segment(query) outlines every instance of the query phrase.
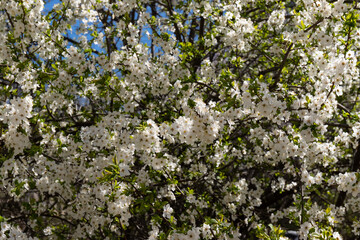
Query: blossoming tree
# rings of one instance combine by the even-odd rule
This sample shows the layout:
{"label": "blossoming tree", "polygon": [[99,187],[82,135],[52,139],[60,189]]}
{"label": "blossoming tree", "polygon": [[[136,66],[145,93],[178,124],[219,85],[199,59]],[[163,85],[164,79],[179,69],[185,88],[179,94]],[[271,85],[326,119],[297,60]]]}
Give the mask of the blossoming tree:
{"label": "blossoming tree", "polygon": [[357,51],[360,46],[359,9],[356,1],[200,0],[0,0],[0,204],[1,238],[26,239],[284,239],[286,231],[296,231],[302,239],[353,239],[360,234],[360,112],[359,103],[360,83]]}

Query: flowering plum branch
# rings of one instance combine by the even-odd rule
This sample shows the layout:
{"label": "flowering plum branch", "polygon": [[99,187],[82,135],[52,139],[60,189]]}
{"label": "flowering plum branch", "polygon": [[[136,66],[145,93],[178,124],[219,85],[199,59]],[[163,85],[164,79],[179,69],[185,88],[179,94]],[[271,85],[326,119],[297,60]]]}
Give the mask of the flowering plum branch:
{"label": "flowering plum branch", "polygon": [[136,0],[67,0],[55,1],[33,0],[0,0],[0,183],[0,239],[221,239],[286,239],[296,235],[301,239],[354,239],[360,235],[360,157],[359,58],[357,53],[360,45],[359,10],[356,1],[304,1]]}

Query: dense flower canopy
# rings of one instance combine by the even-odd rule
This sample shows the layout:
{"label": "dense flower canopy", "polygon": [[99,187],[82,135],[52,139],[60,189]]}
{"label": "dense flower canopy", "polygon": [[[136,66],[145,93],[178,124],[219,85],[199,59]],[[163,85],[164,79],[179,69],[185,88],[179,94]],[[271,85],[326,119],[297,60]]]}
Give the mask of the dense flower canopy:
{"label": "dense flower canopy", "polygon": [[242,0],[0,0],[0,231],[0,239],[283,239],[287,239],[284,234],[295,231],[303,239],[354,239],[360,235],[360,83],[357,51],[360,47],[359,8],[357,1],[304,0],[300,1]]}

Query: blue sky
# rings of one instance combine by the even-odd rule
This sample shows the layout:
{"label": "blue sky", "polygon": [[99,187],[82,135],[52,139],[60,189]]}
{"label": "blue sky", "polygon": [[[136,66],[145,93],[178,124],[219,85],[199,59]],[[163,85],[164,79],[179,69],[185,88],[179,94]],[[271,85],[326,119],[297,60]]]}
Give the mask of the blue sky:
{"label": "blue sky", "polygon": [[[45,15],[47,14],[53,9],[54,5],[60,3],[61,5],[62,1],[60,0],[44,0],[45,4],[43,14]],[[79,36],[76,33],[75,29],[77,29],[80,25],[81,21],[79,19],[73,26],[73,31],[69,31],[66,33],[68,37],[69,37],[74,40],[78,40]],[[145,28],[147,29],[143,29],[142,33],[141,40],[142,43],[146,43],[149,47],[151,43],[151,42],[148,38],[145,33],[145,31],[147,31],[151,34],[152,34],[152,30],[149,28]],[[92,47],[94,49],[100,52],[105,52],[97,45],[93,44]],[[92,39],[92,38],[89,33],[87,36],[88,40]],[[122,43],[120,42],[118,45],[119,48],[117,49],[120,49]],[[150,8],[149,11],[150,13]]]}

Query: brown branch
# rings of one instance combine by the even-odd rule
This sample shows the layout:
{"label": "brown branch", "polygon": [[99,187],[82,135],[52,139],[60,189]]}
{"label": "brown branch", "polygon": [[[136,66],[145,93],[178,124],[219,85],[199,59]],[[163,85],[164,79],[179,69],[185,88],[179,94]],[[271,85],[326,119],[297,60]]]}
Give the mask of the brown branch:
{"label": "brown branch", "polygon": [[321,23],[324,19],[325,18],[322,18],[320,19],[312,25],[303,31],[306,32],[307,32],[314,28]]}
{"label": "brown branch", "polygon": [[[360,140],[358,140],[358,145],[350,167],[350,172],[357,172],[360,168]],[[344,202],[346,198],[347,192],[343,191],[341,191],[338,196],[335,205],[338,207],[343,206]]]}
{"label": "brown branch", "polygon": [[9,13],[8,13],[6,9],[5,8],[5,12],[7,16],[12,27],[14,28],[14,24]]}
{"label": "brown branch", "polygon": [[[63,36],[65,40],[66,40],[71,43],[78,46],[80,45],[80,42],[78,42],[66,36]],[[90,50],[96,54],[100,55],[100,52],[94,49],[92,49]]]}
{"label": "brown branch", "polygon": [[[181,42],[185,42],[185,38],[181,33],[178,26],[175,21],[174,19],[175,34],[177,41]],[[167,5],[166,7],[170,14],[171,18],[175,17],[174,16],[172,7],[171,0],[167,0]]]}
{"label": "brown branch", "polygon": [[291,50],[293,45],[293,43],[291,43],[288,48],[281,63],[277,72],[275,76],[274,77],[274,83],[272,83],[269,87],[269,91],[274,90],[274,89],[279,81],[280,79],[281,74],[282,70],[284,67]]}

